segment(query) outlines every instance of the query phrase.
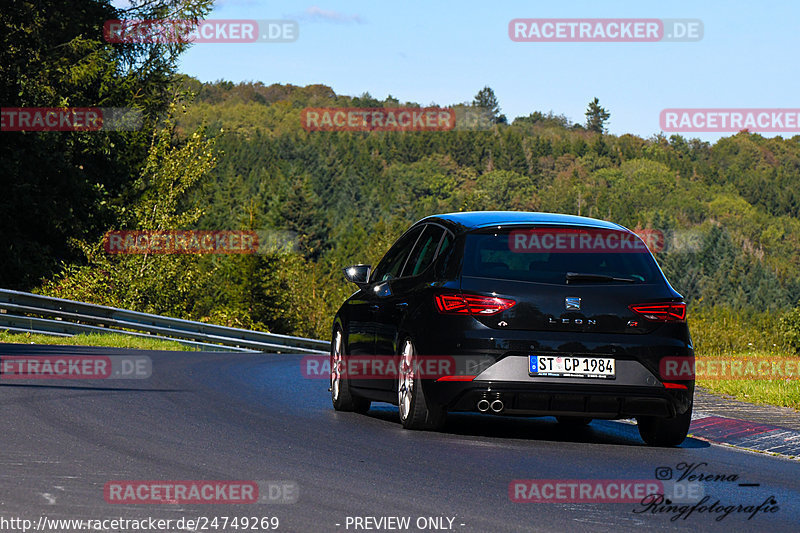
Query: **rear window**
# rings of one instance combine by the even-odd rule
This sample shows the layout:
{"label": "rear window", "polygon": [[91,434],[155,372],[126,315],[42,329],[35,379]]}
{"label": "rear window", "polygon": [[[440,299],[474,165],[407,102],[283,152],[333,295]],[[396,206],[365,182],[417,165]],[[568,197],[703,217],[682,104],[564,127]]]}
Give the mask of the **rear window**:
{"label": "rear window", "polygon": [[[490,233],[471,233],[466,236],[462,270],[464,276],[483,277],[556,284],[567,284],[567,273],[584,274],[622,278],[637,283],[660,281],[664,278],[646,247],[638,237],[627,232],[613,230],[573,227],[553,228],[528,228],[500,231],[495,230]],[[612,280],[588,279],[584,277],[570,280],[570,284],[587,283],[616,283]]]}

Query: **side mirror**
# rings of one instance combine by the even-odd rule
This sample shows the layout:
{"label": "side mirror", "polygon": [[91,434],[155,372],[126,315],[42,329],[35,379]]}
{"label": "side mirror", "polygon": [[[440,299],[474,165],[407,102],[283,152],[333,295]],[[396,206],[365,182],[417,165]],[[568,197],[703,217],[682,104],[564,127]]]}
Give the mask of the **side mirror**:
{"label": "side mirror", "polygon": [[344,270],[344,274],[346,279],[360,287],[367,285],[371,271],[371,266],[360,264],[347,267]]}

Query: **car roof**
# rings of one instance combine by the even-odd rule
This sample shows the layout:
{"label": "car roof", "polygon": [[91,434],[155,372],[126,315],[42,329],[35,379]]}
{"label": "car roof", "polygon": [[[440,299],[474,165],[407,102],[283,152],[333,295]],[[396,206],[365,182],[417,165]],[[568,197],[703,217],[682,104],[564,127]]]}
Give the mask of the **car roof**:
{"label": "car roof", "polygon": [[609,229],[630,231],[620,225],[602,220],[586,217],[554,213],[511,211],[471,211],[432,215],[421,220],[416,223],[439,222],[459,232],[494,226],[527,225],[573,225]]}

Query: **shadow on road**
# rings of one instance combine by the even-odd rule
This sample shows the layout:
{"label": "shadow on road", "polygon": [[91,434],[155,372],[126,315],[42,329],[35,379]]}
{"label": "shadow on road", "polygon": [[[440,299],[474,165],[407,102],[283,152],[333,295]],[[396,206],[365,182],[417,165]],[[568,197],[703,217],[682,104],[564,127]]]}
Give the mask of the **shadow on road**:
{"label": "shadow on road", "polygon": [[[628,422],[607,420],[595,420],[588,426],[571,427],[560,424],[552,417],[520,417],[484,415],[469,413],[450,413],[441,434],[461,436],[484,437],[495,439],[512,439],[521,440],[638,446],[646,447],[639,435],[636,425]],[[389,405],[372,406],[366,416],[387,422],[399,425],[397,408]],[[678,448],[706,448],[711,445],[707,442],[689,437]]]}

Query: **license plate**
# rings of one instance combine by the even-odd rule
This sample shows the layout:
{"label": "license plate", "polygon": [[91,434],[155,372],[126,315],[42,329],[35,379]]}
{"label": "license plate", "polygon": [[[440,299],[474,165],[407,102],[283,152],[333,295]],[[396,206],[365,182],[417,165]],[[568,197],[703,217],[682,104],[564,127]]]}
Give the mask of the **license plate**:
{"label": "license plate", "polygon": [[615,362],[613,358],[606,358],[571,356],[543,356],[529,355],[529,375],[539,377],[577,377],[607,379],[615,379]]}

